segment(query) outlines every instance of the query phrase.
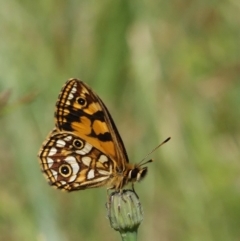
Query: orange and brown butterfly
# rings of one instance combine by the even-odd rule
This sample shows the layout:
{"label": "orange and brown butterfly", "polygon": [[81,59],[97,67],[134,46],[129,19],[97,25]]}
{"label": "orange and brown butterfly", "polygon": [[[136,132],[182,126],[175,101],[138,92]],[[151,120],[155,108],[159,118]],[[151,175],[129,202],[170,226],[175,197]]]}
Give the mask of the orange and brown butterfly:
{"label": "orange and brown butterfly", "polygon": [[95,187],[106,186],[110,189],[121,190],[126,184],[141,180],[147,173],[147,167],[142,165],[146,163],[136,165],[129,163],[128,157],[122,140],[110,114],[102,101],[94,91],[83,82],[77,79],[69,79],[63,87],[60,93],[56,104],[55,117],[55,127],[43,144],[38,154],[42,170],[45,174],[51,185],[63,190],[72,191]]}

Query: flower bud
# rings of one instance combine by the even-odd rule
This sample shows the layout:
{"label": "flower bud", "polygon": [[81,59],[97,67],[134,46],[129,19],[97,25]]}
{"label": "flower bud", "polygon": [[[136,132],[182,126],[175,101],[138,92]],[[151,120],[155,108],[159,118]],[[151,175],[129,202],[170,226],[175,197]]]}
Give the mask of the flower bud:
{"label": "flower bud", "polygon": [[109,198],[109,202],[107,204],[108,213],[108,217],[110,221],[111,227],[120,232],[123,233],[135,231],[136,232],[140,224],[143,219],[143,211],[141,205],[141,204],[137,195],[134,191],[130,190],[124,190],[121,192],[115,192],[111,194]]}

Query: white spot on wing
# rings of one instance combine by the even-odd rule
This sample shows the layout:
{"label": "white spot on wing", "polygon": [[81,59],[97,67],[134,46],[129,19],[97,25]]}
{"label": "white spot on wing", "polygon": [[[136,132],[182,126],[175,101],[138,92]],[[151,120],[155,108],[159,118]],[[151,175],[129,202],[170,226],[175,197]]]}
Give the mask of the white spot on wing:
{"label": "white spot on wing", "polygon": [[58,172],[54,171],[56,170],[51,169],[50,170],[55,178],[56,180],[57,178]]}
{"label": "white spot on wing", "polygon": [[73,161],[73,163],[76,162],[76,158],[73,156],[67,156],[64,160],[70,164],[72,164]]}
{"label": "white spot on wing", "polygon": [[74,95],[71,93],[69,93],[68,98],[68,100],[70,100],[74,98]]}
{"label": "white spot on wing", "polygon": [[65,137],[64,139],[65,141],[69,141],[72,140],[72,136],[68,135],[70,136]]}
{"label": "white spot on wing", "polygon": [[101,170],[98,170],[98,173],[105,176],[109,176],[110,174],[110,172],[103,170],[99,169]]}
{"label": "white spot on wing", "polygon": [[71,94],[72,92],[73,94],[77,92],[77,90],[74,86],[71,90]]}
{"label": "white spot on wing", "polygon": [[82,157],[82,159],[81,159],[84,165],[89,166],[90,166],[90,164],[92,160],[90,157],[84,156],[86,157]]}
{"label": "white spot on wing", "polygon": [[72,156],[69,156],[64,159],[64,160],[71,165],[73,173],[73,175],[77,174],[80,168],[78,162],[77,164],[76,158]]}
{"label": "white spot on wing", "polygon": [[52,147],[49,151],[48,155],[51,156],[56,154],[57,153],[57,149],[54,147]]}
{"label": "white spot on wing", "polygon": [[73,174],[77,174],[80,168],[79,167],[78,163],[74,163],[72,164],[71,165],[71,166],[73,170]]}
{"label": "white spot on wing", "polygon": [[81,155],[84,155],[90,152],[92,148],[92,145],[88,144],[90,143],[85,143],[85,146],[80,150],[76,150],[76,154],[77,153]]}
{"label": "white spot on wing", "polygon": [[76,179],[77,175],[72,175],[70,179],[69,178],[69,182],[72,182]]}
{"label": "white spot on wing", "polygon": [[56,145],[58,147],[64,147],[66,144],[66,142],[60,139],[61,140],[57,140]]}
{"label": "white spot on wing", "polygon": [[88,173],[87,175],[87,179],[91,179],[95,177],[94,171],[92,168]]}
{"label": "white spot on wing", "polygon": [[101,155],[98,160],[99,162],[103,163],[108,161],[108,159],[105,155]]}
{"label": "white spot on wing", "polygon": [[47,157],[47,163],[49,168],[51,168],[54,162],[54,160],[49,157]]}
{"label": "white spot on wing", "polygon": [[93,146],[88,143],[86,143],[84,149],[86,149],[87,153],[91,151],[92,147]]}

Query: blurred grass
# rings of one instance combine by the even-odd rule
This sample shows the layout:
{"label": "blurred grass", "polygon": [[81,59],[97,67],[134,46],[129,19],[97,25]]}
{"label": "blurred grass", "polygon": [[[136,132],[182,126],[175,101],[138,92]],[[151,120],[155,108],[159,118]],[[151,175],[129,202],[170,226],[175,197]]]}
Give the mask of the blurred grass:
{"label": "blurred grass", "polygon": [[152,155],[155,162],[149,166],[149,175],[142,183],[135,186],[140,196],[145,213],[145,219],[139,230],[139,240],[184,241],[240,240],[240,234],[240,153],[239,149],[240,131],[239,125],[240,113],[240,60],[239,56],[240,28],[239,14],[240,6],[238,0],[224,1],[128,1],[124,0],[108,1],[35,1],[1,1],[0,18],[0,122],[1,126],[0,143],[0,240],[116,240],[120,238],[109,227],[104,206],[106,201],[106,192],[104,188],[82,191],[69,194],[50,189],[40,172],[36,155],[46,135],[53,127],[53,112],[58,93],[66,80],[71,77],[77,77],[88,83],[101,97],[108,107],[121,133],[132,162],[137,162],[166,137],[171,136],[173,140]]}

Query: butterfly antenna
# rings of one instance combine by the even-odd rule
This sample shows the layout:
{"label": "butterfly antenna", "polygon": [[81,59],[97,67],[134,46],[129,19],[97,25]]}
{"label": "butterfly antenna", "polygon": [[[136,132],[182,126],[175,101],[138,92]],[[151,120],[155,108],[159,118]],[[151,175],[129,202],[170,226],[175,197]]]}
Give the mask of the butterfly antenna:
{"label": "butterfly antenna", "polygon": [[144,161],[147,157],[155,151],[164,144],[168,142],[171,138],[172,137],[169,137],[157,146],[150,152],[139,162],[138,166],[141,166],[146,164],[149,163],[153,162],[153,160],[151,159],[145,162]]}

